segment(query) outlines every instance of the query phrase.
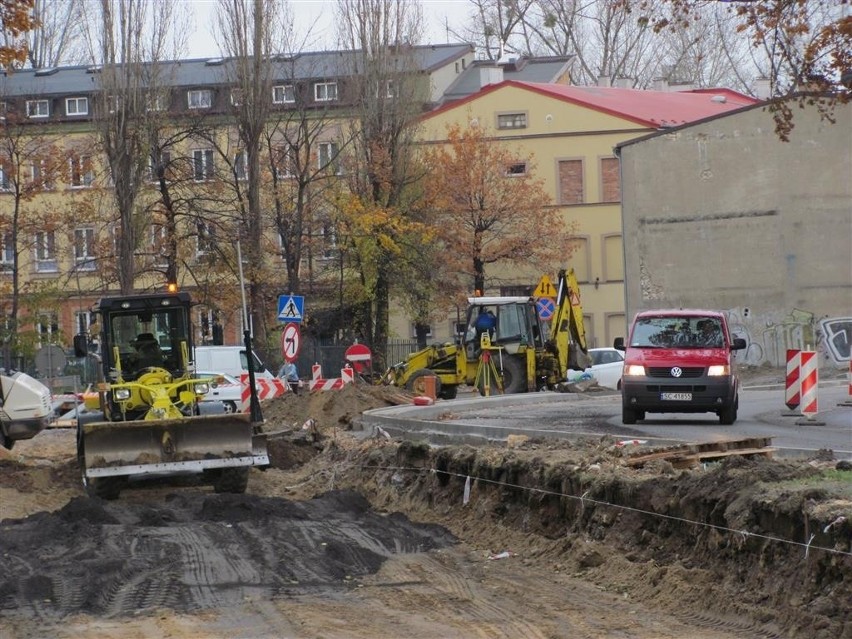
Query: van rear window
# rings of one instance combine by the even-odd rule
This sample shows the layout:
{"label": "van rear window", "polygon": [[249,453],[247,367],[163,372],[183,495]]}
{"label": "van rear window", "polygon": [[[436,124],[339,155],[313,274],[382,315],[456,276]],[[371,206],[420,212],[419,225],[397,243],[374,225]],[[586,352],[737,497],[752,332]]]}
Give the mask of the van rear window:
{"label": "van rear window", "polygon": [[634,325],[630,345],[634,347],[657,348],[723,348],[724,344],[721,324],[718,318],[695,316],[667,316],[663,317],[646,317],[637,319]]}

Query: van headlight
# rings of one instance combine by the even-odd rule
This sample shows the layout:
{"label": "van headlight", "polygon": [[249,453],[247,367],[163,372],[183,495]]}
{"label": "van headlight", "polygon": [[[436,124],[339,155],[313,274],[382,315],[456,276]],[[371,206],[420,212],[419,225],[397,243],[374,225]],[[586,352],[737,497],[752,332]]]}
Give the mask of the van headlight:
{"label": "van headlight", "polygon": [[707,376],[724,376],[729,375],[729,365],[712,365],[708,367]]}
{"label": "van headlight", "polygon": [[207,394],[209,391],[209,384],[205,382],[200,383],[196,383],[194,387],[196,394],[203,395]]}
{"label": "van headlight", "polygon": [[118,388],[113,390],[113,396],[116,401],[125,401],[130,399],[131,393],[130,389],[126,388]]}
{"label": "van headlight", "polygon": [[626,365],[624,369],[624,376],[645,376],[645,367],[641,365]]}

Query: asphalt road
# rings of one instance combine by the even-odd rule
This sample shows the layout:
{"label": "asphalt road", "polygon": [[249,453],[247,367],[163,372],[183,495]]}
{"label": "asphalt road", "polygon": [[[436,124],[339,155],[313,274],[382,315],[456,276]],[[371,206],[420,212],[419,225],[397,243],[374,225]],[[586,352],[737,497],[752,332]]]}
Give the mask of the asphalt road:
{"label": "asphalt road", "polygon": [[778,449],[777,455],[791,457],[811,456],[821,449],[831,449],[837,459],[852,459],[852,406],[838,406],[841,402],[852,401],[846,381],[820,382],[818,397],[820,411],[811,421],[791,413],[784,403],[784,388],[779,385],[746,388],[741,391],[738,420],[733,426],[721,426],[714,414],[649,414],[647,419],[629,427],[621,424],[621,395],[613,391],[578,393],[547,392],[480,398],[474,395],[450,401],[439,400],[432,406],[399,406],[368,411],[363,415],[361,423],[366,435],[378,433],[380,428],[389,435],[415,439],[426,439],[436,444],[502,442],[510,435],[561,437],[611,437],[615,440],[645,440],[648,445],[665,445],[770,436],[772,446]]}

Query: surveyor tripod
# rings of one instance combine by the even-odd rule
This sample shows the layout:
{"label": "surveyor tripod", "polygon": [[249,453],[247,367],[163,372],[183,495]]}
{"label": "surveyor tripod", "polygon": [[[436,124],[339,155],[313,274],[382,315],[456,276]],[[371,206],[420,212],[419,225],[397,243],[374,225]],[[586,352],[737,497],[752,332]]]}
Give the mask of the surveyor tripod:
{"label": "surveyor tripod", "polygon": [[491,341],[488,332],[483,332],[480,339],[480,345],[481,351],[478,365],[475,377],[474,385],[484,397],[490,396],[492,384],[496,387],[499,393],[503,395],[503,388],[502,377],[496,367],[494,361],[492,351],[500,351],[502,347],[496,346],[491,346]]}

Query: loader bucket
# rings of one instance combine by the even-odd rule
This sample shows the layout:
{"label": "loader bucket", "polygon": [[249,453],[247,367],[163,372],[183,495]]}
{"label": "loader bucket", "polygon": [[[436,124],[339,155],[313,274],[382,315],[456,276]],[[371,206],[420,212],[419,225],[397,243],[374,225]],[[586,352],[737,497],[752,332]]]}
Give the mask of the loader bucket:
{"label": "loader bucket", "polygon": [[254,435],[249,414],[228,414],[159,420],[143,420],[119,422],[95,422],[83,425],[83,458],[86,477],[97,477],[195,473],[210,469],[246,466],[263,466],[269,464],[265,435]]}

